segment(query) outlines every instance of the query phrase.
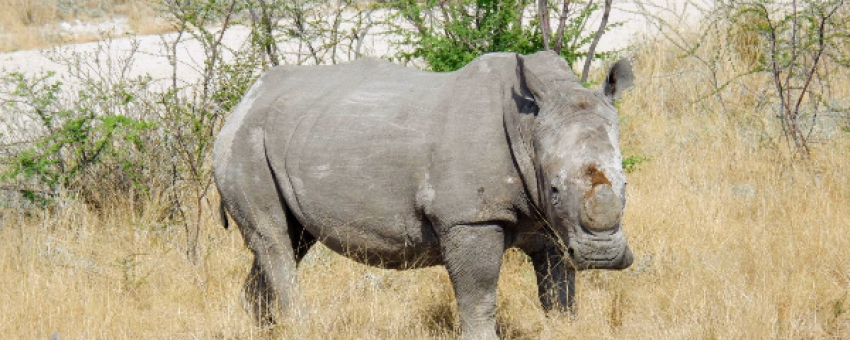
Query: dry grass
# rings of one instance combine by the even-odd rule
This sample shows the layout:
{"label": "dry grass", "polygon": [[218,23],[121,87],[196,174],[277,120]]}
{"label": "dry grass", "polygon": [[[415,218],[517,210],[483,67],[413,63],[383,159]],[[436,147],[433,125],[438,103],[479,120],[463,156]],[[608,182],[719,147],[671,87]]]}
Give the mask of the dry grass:
{"label": "dry grass", "polygon": [[[578,277],[578,317],[545,317],[536,301],[533,272],[523,256],[509,251],[500,286],[499,325],[509,339],[747,339],[850,338],[850,203],[848,141],[845,135],[817,145],[811,161],[794,163],[785,156],[779,140],[752,141],[752,128],[771,125],[769,114],[753,112],[752,100],[743,93],[728,91],[726,115],[712,99],[700,100],[709,83],[699,66],[664,41],[649,41],[636,52],[638,82],[621,104],[625,152],[651,158],[629,177],[626,231],[637,258],[633,267],[621,272],[601,271],[581,272]],[[183,254],[185,235],[181,228],[162,225],[153,208],[139,212],[122,203],[115,210],[99,215],[73,204],[57,211],[34,217],[4,214],[0,226],[0,313],[0,334],[7,338],[42,339],[57,331],[63,339],[112,338],[444,339],[456,337],[457,317],[446,273],[440,268],[403,272],[385,271],[359,265],[321,249],[315,249],[299,272],[312,311],[309,321],[289,323],[271,330],[255,329],[240,304],[239,293],[251,259],[236,230],[225,231],[209,216],[202,232],[202,261],[192,266]],[[842,83],[833,88],[845,97],[850,97],[850,85]],[[762,80],[752,78],[747,85],[758,87]]]}
{"label": "dry grass", "polygon": [[157,19],[152,0],[95,0],[77,1],[47,0],[0,0],[0,51],[10,51],[50,47],[60,43],[74,43],[100,40],[103,34],[108,34],[112,32],[99,32],[99,30],[90,30],[75,33],[62,31],[58,25],[63,22],[72,23],[80,22],[91,24],[101,23],[117,18],[126,18],[128,28],[132,33],[145,34],[164,32],[168,27],[163,21]]}

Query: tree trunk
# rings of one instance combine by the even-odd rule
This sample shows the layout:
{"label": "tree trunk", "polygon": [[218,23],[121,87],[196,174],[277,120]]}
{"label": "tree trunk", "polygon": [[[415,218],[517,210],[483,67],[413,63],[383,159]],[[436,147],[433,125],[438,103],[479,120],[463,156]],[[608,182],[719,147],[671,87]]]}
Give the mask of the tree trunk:
{"label": "tree trunk", "polygon": [[601,37],[605,30],[610,13],[612,2],[612,0],[605,0],[605,5],[603,15],[601,19],[600,25],[589,47],[583,69],[581,78],[581,82],[586,82],[591,62],[594,56],[596,47]]}

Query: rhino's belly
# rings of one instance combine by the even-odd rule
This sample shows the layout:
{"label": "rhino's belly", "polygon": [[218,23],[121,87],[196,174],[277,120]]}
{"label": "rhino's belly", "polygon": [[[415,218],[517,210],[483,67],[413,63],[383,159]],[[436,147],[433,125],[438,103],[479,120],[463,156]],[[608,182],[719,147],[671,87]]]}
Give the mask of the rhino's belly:
{"label": "rhino's belly", "polygon": [[425,232],[425,226],[415,226],[395,224],[391,225],[374,220],[370,223],[359,223],[355,222],[344,224],[330,223],[306,226],[307,230],[318,238],[325,246],[338,253],[362,263],[388,269],[406,269],[426,267],[441,264],[440,247],[435,237],[428,236],[416,238],[405,237],[407,232],[418,227]]}
{"label": "rhino's belly", "polygon": [[429,222],[419,213],[411,197],[411,192],[398,177],[395,184],[379,179],[373,181],[347,180],[338,180],[330,179],[326,182],[301,183],[295,178],[295,196],[300,208],[302,221],[307,231],[316,236],[318,240],[333,250],[363,263],[381,267],[399,269],[434,265],[439,259],[439,242]]}
{"label": "rhino's belly", "polygon": [[417,192],[426,180],[430,165],[430,153],[433,148],[428,123],[419,121],[418,117],[400,114],[377,113],[369,114],[356,111],[350,114],[336,114],[305,118],[296,130],[285,156],[285,172],[291,188],[287,202],[307,229],[330,248],[365,263],[390,268],[410,267],[433,264],[439,257],[438,244],[435,234],[416,201]]}

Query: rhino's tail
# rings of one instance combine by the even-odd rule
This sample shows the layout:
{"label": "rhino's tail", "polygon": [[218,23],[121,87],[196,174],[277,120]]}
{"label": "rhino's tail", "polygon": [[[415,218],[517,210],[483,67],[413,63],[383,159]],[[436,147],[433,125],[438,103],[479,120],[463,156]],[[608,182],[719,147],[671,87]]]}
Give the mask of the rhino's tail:
{"label": "rhino's tail", "polygon": [[227,216],[227,212],[223,202],[220,202],[219,207],[220,216],[224,229],[228,229],[229,227],[229,221]]}

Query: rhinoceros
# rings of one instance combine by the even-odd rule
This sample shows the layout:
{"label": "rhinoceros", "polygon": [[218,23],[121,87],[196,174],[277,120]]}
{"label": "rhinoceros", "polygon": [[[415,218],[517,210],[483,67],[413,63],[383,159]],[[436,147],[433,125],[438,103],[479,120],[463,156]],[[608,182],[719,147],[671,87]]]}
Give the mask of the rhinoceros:
{"label": "rhinoceros", "polygon": [[258,323],[272,322],[298,309],[300,292],[295,268],[317,241],[336,252],[360,262],[384,268],[403,269],[445,265],[458,303],[462,336],[466,339],[497,339],[495,320],[498,278],[504,252],[513,246],[530,255],[537,277],[540,300],[544,309],[566,310],[572,303],[575,269],[624,269],[634,261],[621,227],[626,182],[619,145],[619,121],[614,102],[634,81],[630,63],[623,59],[612,66],[600,90],[585,89],[562,57],[546,51],[530,55],[499,53],[483,55],[458,71],[443,73],[425,72],[369,58],[332,66],[286,66],[269,69],[252,86],[223,126],[214,146],[214,179],[221,196],[221,217],[230,214],[255,258],[244,289]]}

